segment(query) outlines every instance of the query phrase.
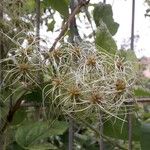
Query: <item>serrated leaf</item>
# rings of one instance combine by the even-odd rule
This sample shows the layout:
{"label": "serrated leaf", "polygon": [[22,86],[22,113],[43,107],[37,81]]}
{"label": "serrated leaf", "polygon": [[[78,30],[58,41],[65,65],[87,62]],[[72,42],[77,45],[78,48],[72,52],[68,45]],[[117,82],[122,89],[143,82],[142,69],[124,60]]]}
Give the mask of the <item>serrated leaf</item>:
{"label": "serrated leaf", "polygon": [[48,137],[50,136],[63,134],[66,130],[68,127],[66,122],[60,121],[56,121],[52,124],[47,123],[49,122],[40,122],[28,123],[18,128],[18,130],[17,130],[15,135],[16,141],[18,144],[24,148],[29,148],[35,145],[38,141]]}
{"label": "serrated leaf", "polygon": [[46,7],[50,7],[55,10],[59,12],[62,16],[67,17],[68,17],[69,13],[68,6],[68,0],[43,0],[43,2],[45,6]]}
{"label": "serrated leaf", "polygon": [[141,146],[141,150],[149,150],[150,148],[150,123],[144,123],[142,124],[141,133],[142,131],[141,136],[141,141],[140,139]]}

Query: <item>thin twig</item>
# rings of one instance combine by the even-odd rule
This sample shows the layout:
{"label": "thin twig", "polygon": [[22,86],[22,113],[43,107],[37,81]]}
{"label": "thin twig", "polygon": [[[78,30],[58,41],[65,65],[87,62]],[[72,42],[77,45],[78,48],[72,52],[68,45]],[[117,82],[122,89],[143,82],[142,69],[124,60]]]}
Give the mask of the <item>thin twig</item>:
{"label": "thin twig", "polygon": [[131,40],[130,49],[133,50],[134,50],[134,29],[135,15],[135,0],[132,0],[132,17],[131,30]]}
{"label": "thin twig", "polygon": [[36,0],[36,31],[37,45],[39,52],[40,50],[39,45],[40,47],[40,40],[39,42],[40,36],[40,0]]}
{"label": "thin twig", "polygon": [[124,103],[134,103],[132,102],[136,103],[134,102],[141,103],[150,103],[150,98],[148,97],[146,98],[135,98],[135,100],[131,99],[128,100]]}
{"label": "thin twig", "polygon": [[69,15],[69,17],[67,21],[64,25],[64,26],[61,31],[57,38],[55,40],[53,44],[52,45],[52,46],[49,51],[53,51],[55,49],[56,45],[58,42],[63,36],[66,32],[69,27],[70,27],[70,23],[71,23],[75,15],[78,13],[82,6],[84,6],[88,4],[90,0],[85,1],[87,0],[82,0],[82,2],[81,0],[79,4],[78,2],[78,4],[75,8],[73,12]]}
{"label": "thin twig", "polygon": [[72,118],[70,116],[69,118],[69,134],[68,139],[69,137],[68,146],[68,150],[73,150],[73,146],[74,136],[74,122]]}
{"label": "thin twig", "polygon": [[104,150],[104,146],[103,135],[103,119],[102,115],[103,113],[104,112],[100,111],[99,116],[99,128],[100,134],[99,138],[100,136],[99,142],[99,146],[100,150]]}
{"label": "thin twig", "polygon": [[[70,28],[71,34],[69,38],[71,43],[73,44],[77,42],[75,41],[74,41],[76,36],[81,40],[80,36],[79,35],[76,23],[76,20],[75,15],[74,15],[71,20],[69,24],[70,24]],[[74,138],[74,121],[70,116],[69,118],[69,129],[68,144],[68,150],[73,150]],[[73,13],[76,8],[76,5],[74,0],[71,0],[70,3],[71,14]]]}

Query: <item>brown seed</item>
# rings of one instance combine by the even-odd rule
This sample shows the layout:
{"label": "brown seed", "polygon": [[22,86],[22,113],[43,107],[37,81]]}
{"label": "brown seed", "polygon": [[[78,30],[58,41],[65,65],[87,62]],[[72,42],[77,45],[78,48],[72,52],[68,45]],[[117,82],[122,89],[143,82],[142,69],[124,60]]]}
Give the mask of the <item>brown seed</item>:
{"label": "brown seed", "polygon": [[52,54],[55,59],[59,59],[60,58],[62,54],[60,50],[56,50],[52,51]]}
{"label": "brown seed", "polygon": [[121,91],[125,90],[126,86],[126,85],[125,81],[121,79],[117,79],[116,84],[116,90],[121,92]]}
{"label": "brown seed", "polygon": [[71,97],[78,97],[80,95],[80,91],[79,87],[75,86],[73,86],[67,89]]}
{"label": "brown seed", "polygon": [[19,64],[20,71],[25,72],[27,72],[29,69],[30,68],[28,64]]}
{"label": "brown seed", "polygon": [[91,93],[90,100],[93,104],[100,103],[101,103],[101,102],[103,99],[103,94],[99,93],[95,91]]}
{"label": "brown seed", "polygon": [[61,79],[56,77],[57,78],[52,79],[52,83],[53,85],[58,86],[61,84],[62,84],[62,80]]}
{"label": "brown seed", "polygon": [[96,58],[93,56],[89,56],[87,59],[87,63],[85,63],[89,66],[95,66],[96,64]]}
{"label": "brown seed", "polygon": [[117,65],[116,63],[118,69],[122,71],[123,71],[124,68],[123,63],[122,61],[117,61]]}

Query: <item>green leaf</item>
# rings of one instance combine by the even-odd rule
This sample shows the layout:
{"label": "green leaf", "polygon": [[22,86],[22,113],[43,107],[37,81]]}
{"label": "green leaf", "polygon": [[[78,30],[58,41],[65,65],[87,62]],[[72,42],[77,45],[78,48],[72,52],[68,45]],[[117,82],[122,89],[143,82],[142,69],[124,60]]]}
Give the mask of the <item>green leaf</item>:
{"label": "green leaf", "polygon": [[56,121],[52,124],[47,123],[49,122],[41,122],[27,123],[24,125],[18,128],[18,130],[17,130],[15,135],[16,141],[18,144],[24,148],[29,148],[33,146],[35,146],[35,145],[38,141],[48,137],[50,136],[63,134],[67,129],[68,127],[66,123],[67,122],[60,121]]}
{"label": "green leaf", "polygon": [[96,41],[95,39],[96,44],[108,52],[114,54],[116,52],[117,48],[117,46],[113,38],[112,37],[112,36],[106,26],[104,22],[101,20],[101,23],[97,30],[96,35]]}
{"label": "green leaf", "polygon": [[11,96],[13,103],[14,103],[19,100],[22,96],[24,96],[27,91],[27,90],[22,87],[17,85],[15,89],[13,89],[5,88],[1,90],[0,97],[3,102],[1,105],[5,105],[6,101],[7,103],[10,97]]}
{"label": "green leaf", "polygon": [[39,144],[32,146],[27,149],[31,150],[52,150],[50,149],[54,150],[58,148],[57,147],[49,143],[45,144],[43,144],[39,145]]}
{"label": "green leaf", "polygon": [[150,123],[145,123],[143,124],[142,125],[142,130],[141,128],[142,131],[140,143],[141,143],[141,150],[149,150],[150,148]]}
{"label": "green leaf", "polygon": [[50,7],[55,10],[59,12],[62,16],[67,17],[68,17],[69,13],[68,4],[68,0],[43,0],[43,2],[46,8]]}
{"label": "green leaf", "polygon": [[126,51],[126,60],[133,61],[138,61],[138,60],[134,51],[129,49],[129,50]]}
{"label": "green leaf", "polygon": [[97,27],[100,26],[100,20],[102,20],[106,25],[108,29],[111,34],[111,35],[115,35],[118,29],[119,25],[118,23],[114,22],[112,8],[110,4],[106,4],[101,3],[97,4],[96,4],[93,11],[93,17]]}
{"label": "green leaf", "polygon": [[23,4],[23,8],[26,13],[33,13],[35,9],[35,0],[25,0],[27,1]]}
{"label": "green leaf", "polygon": [[48,28],[47,31],[52,31],[53,32],[55,24],[56,23],[54,19],[53,21],[52,21],[48,24]]}
{"label": "green leaf", "polygon": [[16,112],[15,113],[13,117],[12,125],[16,125],[19,124],[24,121],[24,120],[27,115],[25,111],[25,109],[21,109]]}
{"label": "green leaf", "polygon": [[55,121],[50,127],[50,132],[49,130],[51,136],[52,135],[61,135],[67,130],[68,126],[68,124],[66,122],[62,121]]}
{"label": "green leaf", "polygon": [[[122,122],[122,121],[118,119],[113,118],[109,120],[105,123],[104,124],[104,133],[105,135],[110,137],[124,140],[128,140],[128,124],[126,120],[126,122]],[[140,140],[141,132],[141,124],[138,120],[138,119],[133,116],[132,119],[132,138],[134,141],[138,141]]]}
{"label": "green leaf", "polygon": [[121,50],[117,51],[118,55],[120,55],[121,58],[124,58],[124,61],[130,61],[128,62],[132,63],[132,67],[133,65],[132,70],[136,72],[139,71],[139,61],[136,56],[135,52],[133,50],[127,49],[129,50]]}
{"label": "green leaf", "polygon": [[20,98],[24,97],[27,92],[27,90],[23,88],[19,88],[19,90],[16,90],[16,88],[13,92],[12,90],[13,95],[12,96],[13,102],[15,102],[19,100]]}
{"label": "green leaf", "polygon": [[150,97],[150,90],[145,88],[140,87],[136,87],[138,88],[134,89],[134,95],[137,97]]}
{"label": "green leaf", "polygon": [[26,150],[21,147],[15,142],[14,142],[12,143],[8,145],[7,144],[6,150]]}
{"label": "green leaf", "polygon": [[[143,120],[145,120],[145,122],[149,122],[150,124],[150,112],[147,112],[143,113]],[[146,106],[145,105],[145,107],[146,107]]]}
{"label": "green leaf", "polygon": [[42,102],[42,92],[40,88],[37,88],[33,89],[29,94],[28,92],[25,96],[25,99],[30,102]]}

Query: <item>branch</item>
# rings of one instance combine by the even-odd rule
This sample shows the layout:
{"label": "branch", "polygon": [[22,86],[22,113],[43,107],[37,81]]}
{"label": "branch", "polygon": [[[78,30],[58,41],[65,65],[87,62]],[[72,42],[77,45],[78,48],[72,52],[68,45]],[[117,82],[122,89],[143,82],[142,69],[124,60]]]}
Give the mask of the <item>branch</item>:
{"label": "branch", "polygon": [[[79,34],[76,22],[76,20],[75,15],[70,23],[70,33],[71,33],[68,39],[69,42],[73,44],[77,44],[78,42],[76,41],[76,37],[78,41],[82,41],[82,40]],[[70,0],[70,4],[71,14],[73,12],[76,7],[76,2],[74,0]]]}
{"label": "branch", "polygon": [[68,146],[68,150],[73,150],[73,146],[74,136],[74,121],[70,116],[69,119],[69,133],[68,140],[69,138]]}
{"label": "branch", "polygon": [[77,13],[78,13],[82,6],[84,6],[88,4],[90,0],[81,0],[75,8],[74,10],[70,15],[67,21],[64,25],[64,26],[61,31],[57,38],[55,40],[52,46],[49,51],[53,51],[55,49],[56,45],[58,42],[66,32],[68,28],[69,28],[72,21]]}
{"label": "branch", "polygon": [[126,104],[131,104],[136,102],[137,103],[150,103],[150,97],[146,97],[148,98],[141,98],[129,99],[124,102]]}
{"label": "branch", "polygon": [[40,43],[39,41],[40,37],[40,15],[41,17],[40,10],[40,4],[41,6],[40,0],[36,0],[36,33],[37,43],[38,49],[40,52],[40,47],[39,49]]}

